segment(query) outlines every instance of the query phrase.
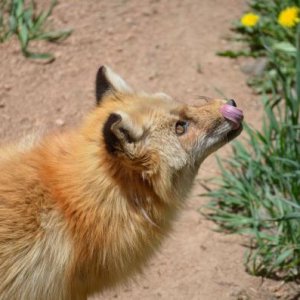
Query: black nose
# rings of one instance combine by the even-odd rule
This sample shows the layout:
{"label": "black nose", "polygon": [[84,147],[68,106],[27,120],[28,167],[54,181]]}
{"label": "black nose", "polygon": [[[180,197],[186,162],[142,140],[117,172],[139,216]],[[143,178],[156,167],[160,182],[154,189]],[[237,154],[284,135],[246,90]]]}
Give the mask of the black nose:
{"label": "black nose", "polygon": [[236,102],[232,99],[231,99],[227,101],[227,104],[232,106],[237,107]]}

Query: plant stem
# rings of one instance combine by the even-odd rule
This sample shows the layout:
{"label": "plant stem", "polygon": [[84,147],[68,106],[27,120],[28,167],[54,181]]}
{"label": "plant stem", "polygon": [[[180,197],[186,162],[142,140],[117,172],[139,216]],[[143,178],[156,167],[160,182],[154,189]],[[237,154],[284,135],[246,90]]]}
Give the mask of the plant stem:
{"label": "plant stem", "polygon": [[297,95],[296,93],[297,101],[300,105],[300,25],[299,23],[297,27],[296,40],[297,55],[296,62],[296,87]]}

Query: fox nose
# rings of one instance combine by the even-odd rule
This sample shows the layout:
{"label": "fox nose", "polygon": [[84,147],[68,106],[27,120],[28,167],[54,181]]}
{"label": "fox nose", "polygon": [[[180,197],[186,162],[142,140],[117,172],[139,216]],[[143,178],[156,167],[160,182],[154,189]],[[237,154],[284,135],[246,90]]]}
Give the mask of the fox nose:
{"label": "fox nose", "polygon": [[231,99],[227,101],[227,104],[232,106],[237,107],[235,100]]}

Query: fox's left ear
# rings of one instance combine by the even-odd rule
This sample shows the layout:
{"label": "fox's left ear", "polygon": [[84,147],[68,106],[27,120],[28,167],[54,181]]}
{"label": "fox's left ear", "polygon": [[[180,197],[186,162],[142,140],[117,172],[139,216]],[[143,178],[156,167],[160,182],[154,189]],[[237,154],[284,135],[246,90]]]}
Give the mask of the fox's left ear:
{"label": "fox's left ear", "polygon": [[111,92],[115,91],[116,92],[131,93],[133,90],[122,78],[108,67],[106,66],[101,66],[98,71],[96,77],[96,101],[97,105],[99,105],[103,97],[107,92]]}
{"label": "fox's left ear", "polygon": [[128,114],[124,112],[119,111],[114,113],[110,114],[104,125],[103,130],[104,139],[107,149],[110,153],[114,153],[118,150],[122,150],[127,152],[131,152],[132,144],[137,141],[142,137],[143,133],[143,129],[139,126],[130,118]]}

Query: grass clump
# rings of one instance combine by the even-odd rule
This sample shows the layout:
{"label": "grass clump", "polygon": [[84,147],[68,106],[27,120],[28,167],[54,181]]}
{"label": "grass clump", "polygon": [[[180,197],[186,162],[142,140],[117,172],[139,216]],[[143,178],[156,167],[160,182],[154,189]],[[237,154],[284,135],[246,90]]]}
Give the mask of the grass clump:
{"label": "grass clump", "polygon": [[[208,193],[212,200],[208,206],[211,212],[208,216],[220,225],[222,229],[230,232],[249,235],[251,240],[246,262],[247,268],[252,274],[289,279],[298,279],[300,275],[300,122],[300,25],[293,27],[294,36],[288,38],[288,45],[284,39],[270,45],[262,34],[260,40],[264,42],[262,50],[277,76],[274,76],[266,71],[265,79],[269,89],[264,91],[262,98],[265,112],[262,130],[256,130],[252,129],[246,125],[247,139],[246,143],[236,142],[233,145],[234,156],[223,163],[218,160],[221,171],[217,189]],[[257,5],[261,4],[263,8],[267,10],[267,4],[271,5],[270,9],[280,12],[282,8],[282,1],[256,1]],[[287,64],[283,63],[284,60],[289,62],[290,71],[286,71]],[[253,39],[257,39],[254,32]]]}
{"label": "grass clump", "polygon": [[21,0],[2,0],[0,4],[0,42],[3,43],[11,37],[16,35],[20,43],[21,50],[24,56],[31,59],[41,59],[46,60],[49,62],[55,59],[54,55],[50,53],[37,53],[30,50],[29,49],[30,42],[34,40],[45,40],[51,42],[56,42],[64,40],[71,34],[72,30],[46,31],[45,26],[49,17],[52,13],[54,8],[57,3],[57,0],[52,0],[48,9],[38,12],[37,7],[37,3],[33,0],[29,1]]}

